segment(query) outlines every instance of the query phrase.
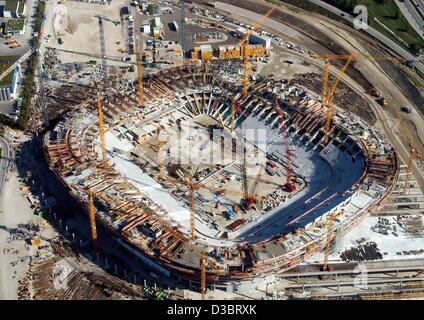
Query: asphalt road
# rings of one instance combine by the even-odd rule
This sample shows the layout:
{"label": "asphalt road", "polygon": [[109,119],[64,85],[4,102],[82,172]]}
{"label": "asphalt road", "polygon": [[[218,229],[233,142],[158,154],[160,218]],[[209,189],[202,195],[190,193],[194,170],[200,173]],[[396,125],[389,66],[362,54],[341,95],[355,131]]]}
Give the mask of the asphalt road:
{"label": "asphalt road", "polygon": [[[419,35],[423,40],[424,38],[424,21],[423,19],[417,11],[412,2],[408,1],[403,1],[395,0],[395,2],[400,9],[404,16],[405,16],[409,23]],[[424,8],[424,2],[423,0],[417,1],[419,0],[416,1],[417,5],[420,1],[420,7]]]}
{"label": "asphalt road", "polygon": [[[424,74],[424,63],[416,61],[417,57],[410,53],[410,52],[399,45],[376,30],[369,26],[365,31],[370,35],[375,38],[405,59],[410,61],[414,61],[413,65]],[[333,6],[326,3],[320,0],[308,0],[308,1],[317,5],[339,16],[353,24],[354,20],[353,16],[342,11]]]}
{"label": "asphalt road", "polygon": [[3,190],[9,162],[9,147],[5,140],[1,137],[0,138],[0,146],[1,150],[0,165],[0,203],[2,203],[2,198]]}

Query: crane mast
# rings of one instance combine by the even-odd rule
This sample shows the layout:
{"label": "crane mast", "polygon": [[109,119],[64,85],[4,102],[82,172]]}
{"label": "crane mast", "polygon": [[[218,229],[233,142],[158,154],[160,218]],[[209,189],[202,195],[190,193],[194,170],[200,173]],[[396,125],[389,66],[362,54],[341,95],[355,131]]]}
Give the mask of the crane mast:
{"label": "crane mast", "polygon": [[107,165],[106,148],[105,141],[104,124],[102,106],[100,91],[97,92],[98,108],[98,119],[99,131],[101,148],[103,165],[105,166]]}
{"label": "crane mast", "polygon": [[201,290],[201,296],[202,300],[204,300],[206,292],[206,254],[204,253],[202,253],[200,257],[200,265],[201,273],[200,278]]}
{"label": "crane mast", "polygon": [[[249,44],[249,40],[252,30],[246,30],[245,37],[240,41],[239,45],[243,47],[243,70],[242,87],[243,85],[242,93],[244,98],[246,98],[248,94],[249,84],[249,79],[251,72],[251,67],[249,61],[249,54],[250,49]],[[256,29],[263,24],[263,23],[276,9],[278,5],[274,5],[267,13],[259,18],[253,28]]]}

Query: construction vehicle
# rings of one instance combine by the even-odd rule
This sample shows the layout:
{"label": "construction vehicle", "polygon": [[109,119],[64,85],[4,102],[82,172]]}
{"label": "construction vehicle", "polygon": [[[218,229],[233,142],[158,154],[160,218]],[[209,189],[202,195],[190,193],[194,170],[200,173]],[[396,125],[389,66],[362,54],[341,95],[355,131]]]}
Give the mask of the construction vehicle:
{"label": "construction vehicle", "polygon": [[227,218],[231,220],[235,218],[235,213],[231,207],[223,203],[220,197],[215,193],[213,193],[217,201],[216,204],[216,206],[220,205],[224,207],[227,211],[226,210]]}

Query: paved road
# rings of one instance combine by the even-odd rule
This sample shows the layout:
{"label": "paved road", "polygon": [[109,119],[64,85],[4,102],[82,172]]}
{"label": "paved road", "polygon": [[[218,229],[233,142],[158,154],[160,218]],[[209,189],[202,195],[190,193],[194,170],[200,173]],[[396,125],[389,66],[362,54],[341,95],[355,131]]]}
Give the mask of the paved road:
{"label": "paved road", "polygon": [[[414,61],[413,65],[424,74],[424,63],[416,61],[417,57],[412,54],[407,50],[393,41],[376,30],[370,27],[365,31],[370,35],[375,38],[405,59],[410,61]],[[317,5],[343,18],[353,24],[354,18],[353,16],[342,11],[333,6],[326,3],[320,0],[308,0],[308,1]]]}
{"label": "paved road", "polygon": [[[5,179],[6,178],[7,170],[9,162],[9,147],[5,140],[1,137],[0,138],[1,157],[0,160],[0,204],[3,204],[2,203],[3,197],[2,197]],[[1,209],[1,205],[0,206],[0,211]]]}
{"label": "paved road", "polygon": [[[395,0],[395,2],[400,9],[403,14],[406,18],[409,23],[419,35],[423,40],[424,38],[424,23],[423,19],[417,11],[412,2],[408,1],[403,1]],[[416,1],[416,3],[420,2],[423,3],[422,9],[423,8],[424,10],[424,1],[422,0],[420,1]]]}

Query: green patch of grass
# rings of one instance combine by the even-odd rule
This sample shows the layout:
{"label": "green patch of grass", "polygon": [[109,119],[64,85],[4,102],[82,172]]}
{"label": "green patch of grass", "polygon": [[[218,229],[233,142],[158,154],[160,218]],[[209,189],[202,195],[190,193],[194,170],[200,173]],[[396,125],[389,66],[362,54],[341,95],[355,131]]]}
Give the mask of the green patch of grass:
{"label": "green patch of grass", "polygon": [[314,12],[328,17],[334,20],[344,23],[346,23],[346,21],[342,18],[335,14],[315,4],[310,2],[307,0],[274,0],[280,2],[284,2],[310,12]]}
{"label": "green patch of grass", "polygon": [[[0,74],[1,74],[15,62],[19,57],[17,56],[0,56]],[[7,74],[0,82],[0,86],[5,86],[10,84],[12,80],[13,76],[13,71]]]}
{"label": "green patch of grass", "polygon": [[405,42],[409,49],[415,53],[419,49],[424,47],[424,40],[419,36],[408,22],[394,1],[382,1],[384,2],[373,0],[357,0],[357,5],[364,5],[368,8],[369,16],[369,25],[374,28],[405,46],[388,32],[373,19],[376,18]]}

